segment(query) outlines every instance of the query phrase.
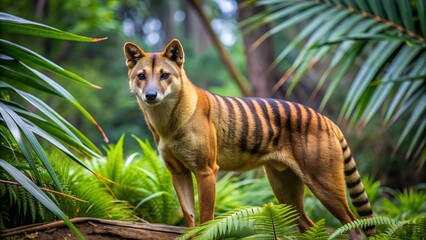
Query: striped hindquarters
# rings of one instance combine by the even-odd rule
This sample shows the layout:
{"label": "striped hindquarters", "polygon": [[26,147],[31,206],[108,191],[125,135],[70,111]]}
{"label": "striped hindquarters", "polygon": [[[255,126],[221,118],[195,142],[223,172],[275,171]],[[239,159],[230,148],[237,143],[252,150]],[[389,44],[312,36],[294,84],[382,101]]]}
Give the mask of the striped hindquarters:
{"label": "striped hindquarters", "polygon": [[[346,183],[352,203],[356,210],[358,214],[361,218],[372,217],[373,215],[372,209],[363,185],[361,181],[361,178],[357,170],[355,161],[352,155],[345,138],[342,137],[341,142],[342,149],[344,158],[344,171]],[[367,236],[371,236],[375,234],[375,225],[363,229]]]}

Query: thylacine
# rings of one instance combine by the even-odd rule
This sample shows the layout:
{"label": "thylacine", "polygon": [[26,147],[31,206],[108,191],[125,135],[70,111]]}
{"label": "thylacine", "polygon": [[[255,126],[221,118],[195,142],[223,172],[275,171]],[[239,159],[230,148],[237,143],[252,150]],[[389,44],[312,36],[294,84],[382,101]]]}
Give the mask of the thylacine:
{"label": "thylacine", "polygon": [[[292,204],[300,214],[298,223],[302,232],[314,224],[304,212],[304,185],[306,184],[327,209],[344,224],[357,219],[349,209],[346,197],[345,187],[347,186],[354,206],[361,217],[372,217],[372,210],[349,148],[341,131],[331,120],[304,105],[276,99],[224,97],[210,93],[193,85],[187,77],[183,67],[184,63],[184,52],[179,40],[172,40],[162,53],[147,53],[134,43],[125,43],[124,48],[131,92],[135,95],[139,105],[144,114],[146,122],[152,133],[158,149],[171,174],[174,187],[177,193],[187,225],[191,227],[195,226],[194,192],[191,173],[195,175],[198,186],[200,218],[201,223],[214,219],[216,173],[219,169],[230,171],[245,171],[256,167],[263,166],[275,196],[282,203]],[[366,230],[367,235],[374,234],[374,226]],[[349,233],[357,239],[358,230]]]}

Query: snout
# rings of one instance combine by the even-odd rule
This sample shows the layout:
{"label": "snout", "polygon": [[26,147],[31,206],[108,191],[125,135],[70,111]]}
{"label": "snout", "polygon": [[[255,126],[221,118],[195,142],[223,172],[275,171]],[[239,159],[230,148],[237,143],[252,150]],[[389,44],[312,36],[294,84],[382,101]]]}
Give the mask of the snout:
{"label": "snout", "polygon": [[148,89],[143,96],[143,99],[146,103],[151,104],[155,104],[160,102],[161,100],[161,95],[157,90],[153,89]]}
{"label": "snout", "polygon": [[147,101],[155,101],[157,97],[158,93],[156,90],[147,90],[145,94],[145,97]]}

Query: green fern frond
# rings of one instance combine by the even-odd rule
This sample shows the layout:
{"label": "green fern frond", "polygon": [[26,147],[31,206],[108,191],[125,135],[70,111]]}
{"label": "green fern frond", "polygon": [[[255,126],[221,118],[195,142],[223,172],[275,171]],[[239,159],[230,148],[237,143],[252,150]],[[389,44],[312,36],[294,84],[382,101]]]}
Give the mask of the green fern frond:
{"label": "green fern frond", "polygon": [[388,217],[378,216],[373,216],[375,217],[359,219],[344,225],[336,230],[329,238],[329,239],[333,239],[337,236],[350,230],[356,229],[359,228],[359,229],[369,227],[367,226],[379,225],[381,224],[393,226],[397,224],[395,220]]}
{"label": "green fern frond", "polygon": [[325,224],[325,219],[321,219],[321,220],[317,222],[314,226],[310,228],[304,233],[302,235],[299,239],[308,240],[326,240],[331,235],[327,232]]}
{"label": "green fern frond", "polygon": [[232,211],[230,211],[221,215],[214,220],[207,222],[187,231],[184,235],[178,238],[178,240],[184,240],[192,238],[190,237],[195,237],[195,239],[206,239],[204,240],[222,238],[227,236],[234,232],[245,231],[253,234],[254,232],[250,230],[253,225],[253,221],[249,218],[263,210],[261,207],[246,207],[242,208],[238,208]]}
{"label": "green fern frond", "polygon": [[392,226],[385,232],[385,236],[389,239],[399,239],[420,240],[425,239],[426,233],[426,216],[420,216],[411,219],[407,221],[401,221],[397,224],[393,226]]}
{"label": "green fern frond", "polygon": [[294,230],[296,220],[299,216],[292,206],[283,204],[275,205],[273,203],[269,203],[262,206],[262,211],[257,214],[253,216],[254,221],[253,230],[257,233],[262,233],[271,234],[275,238],[281,237]]}
{"label": "green fern frond", "polygon": [[269,203],[261,207],[247,207],[239,208],[221,215],[214,220],[207,222],[188,231],[181,237],[178,239],[182,240],[191,238],[207,240],[210,239],[230,239],[234,238],[241,239],[289,239],[296,234],[295,226],[295,222],[297,219],[297,212],[290,206],[282,204],[276,205]]}

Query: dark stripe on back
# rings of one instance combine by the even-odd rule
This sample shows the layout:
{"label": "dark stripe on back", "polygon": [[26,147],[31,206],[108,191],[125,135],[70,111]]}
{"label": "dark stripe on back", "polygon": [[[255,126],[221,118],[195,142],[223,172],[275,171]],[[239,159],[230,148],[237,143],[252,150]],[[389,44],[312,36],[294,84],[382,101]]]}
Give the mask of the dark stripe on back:
{"label": "dark stripe on back", "polygon": [[348,149],[348,145],[346,145],[346,146],[342,148],[343,153],[344,152]]}
{"label": "dark stripe on back", "polygon": [[285,112],[286,120],[285,125],[285,129],[287,132],[288,137],[290,145],[293,146],[293,139],[292,118],[292,112],[289,104],[293,104],[292,103],[285,101],[281,101],[283,107]]}
{"label": "dark stripe on back", "polygon": [[318,143],[316,144],[316,148],[317,156],[320,160],[321,157],[321,152],[322,150],[320,142],[322,141],[321,136],[322,138],[322,121],[321,117],[319,113],[315,111],[315,113],[317,120],[317,139]]}
{"label": "dark stripe on back", "polygon": [[213,93],[214,100],[215,98],[216,106],[218,107],[217,111],[218,117],[219,119],[223,119],[221,117],[222,106],[218,96],[214,94]]}
{"label": "dark stripe on back", "polygon": [[358,185],[359,183],[360,185],[361,180],[359,177],[356,181],[349,183],[349,182],[345,185],[347,185],[347,188],[352,188]]}
{"label": "dark stripe on back", "polygon": [[281,122],[281,117],[279,109],[279,106],[277,101],[272,99],[269,99],[268,102],[273,112],[274,119],[274,123],[276,127],[277,131],[277,134],[273,140],[273,143],[274,147],[278,147],[279,142],[281,137],[281,131],[282,133],[281,127],[282,129]]}
{"label": "dark stripe on back", "polygon": [[302,118],[301,109],[299,105],[300,104],[293,104],[296,109],[296,117],[297,115],[296,122],[296,128],[299,133],[303,132],[302,131]]}
{"label": "dark stripe on back", "polygon": [[232,99],[231,99],[227,97],[221,97],[224,101],[228,109],[228,112],[229,116],[227,120],[228,129],[227,127],[228,132],[227,135],[228,139],[234,139],[235,137],[235,128],[236,130],[235,123],[235,110],[233,105],[231,102]]}
{"label": "dark stripe on back", "polygon": [[[214,94],[212,94],[216,103],[217,109],[217,113],[218,121],[223,121],[223,120],[227,121],[224,119],[223,119],[222,115],[222,111],[223,107],[219,99],[219,96],[218,96]],[[225,134],[225,130],[226,132],[225,128],[221,127],[221,131],[224,136]]]}
{"label": "dark stripe on back", "polygon": [[350,176],[352,174],[357,171],[356,166],[352,167],[354,168],[344,171],[344,172],[346,176]]}
{"label": "dark stripe on back", "polygon": [[240,146],[242,151],[245,152],[246,152],[248,148],[247,144],[248,138],[247,140],[248,132],[248,127],[247,114],[245,109],[242,104],[238,99],[232,98],[236,100],[235,101],[241,114],[241,121],[243,125],[241,130],[240,133],[241,133],[240,140]]}
{"label": "dark stripe on back", "polygon": [[317,119],[318,131],[321,132],[322,130],[322,120],[321,115],[317,112],[315,112],[317,117]]}
{"label": "dark stripe on back", "polygon": [[366,197],[366,199],[360,201],[352,202],[353,206],[356,207],[360,207],[364,205],[369,203],[369,201]]}
{"label": "dark stripe on back", "polygon": [[267,103],[264,99],[260,99],[258,102],[262,110],[263,116],[263,117],[265,120],[268,127],[268,134],[267,143],[269,144],[272,139],[273,135],[274,135],[271,123],[268,112],[266,105]]}
{"label": "dark stripe on back", "polygon": [[329,136],[331,135],[331,131],[328,120],[326,120],[328,119],[324,117],[326,116],[321,116],[323,120],[325,127],[325,129],[326,131]]}
{"label": "dark stripe on back", "polygon": [[254,146],[250,149],[249,153],[254,154],[258,152],[262,142],[263,134],[263,130],[259,117],[256,112],[256,109],[254,105],[254,101],[258,101],[258,99],[249,98],[245,98],[244,100],[249,107],[252,116],[255,123],[254,136],[255,134],[255,141]]}
{"label": "dark stripe on back", "polygon": [[305,134],[305,143],[307,147],[308,144],[309,129],[312,119],[312,114],[311,110],[307,107],[303,105],[302,105],[304,109],[307,113],[306,125]]}

